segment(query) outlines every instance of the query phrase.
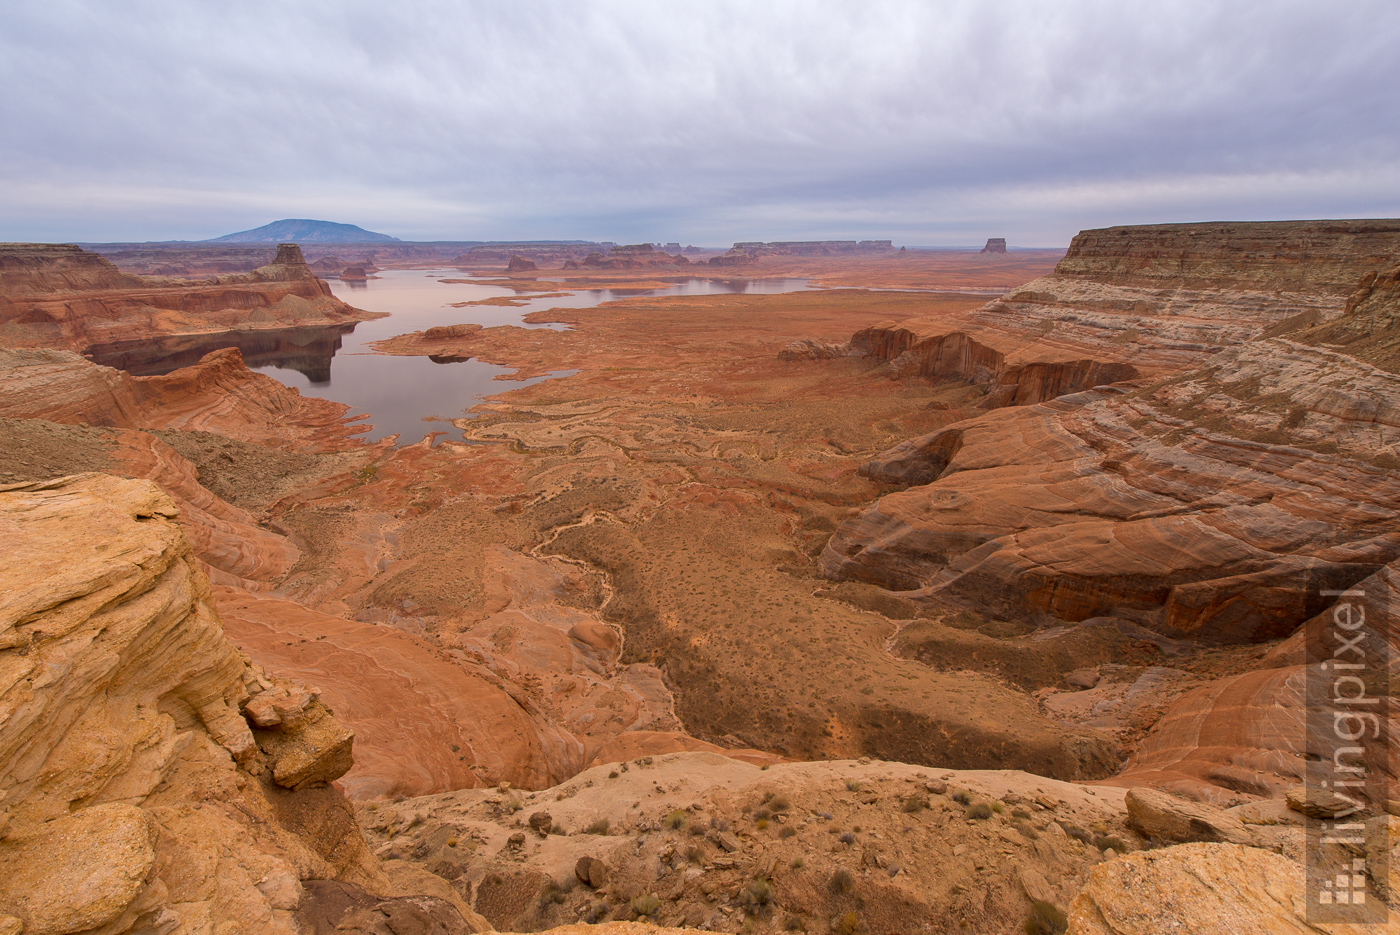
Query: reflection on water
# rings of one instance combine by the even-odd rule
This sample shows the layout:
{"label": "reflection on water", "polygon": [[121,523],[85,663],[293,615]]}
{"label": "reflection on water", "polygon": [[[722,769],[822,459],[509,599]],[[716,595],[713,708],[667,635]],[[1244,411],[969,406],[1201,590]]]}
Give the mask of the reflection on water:
{"label": "reflection on water", "polygon": [[311,386],[329,384],[332,359],[342,345],[343,336],[353,330],[354,324],[329,327],[316,327],[222,333],[217,335],[185,335],[109,343],[88,348],[87,354],[94,362],[142,376],[165,374],[179,368],[193,365],[209,352],[230,346],[239,348],[247,365],[255,369],[271,366],[294,370],[306,378]]}
{"label": "reflection on water", "polygon": [[[446,419],[459,418],[485,397],[574,372],[567,371],[524,380],[501,379],[512,369],[458,356],[409,357],[374,354],[368,344],[403,333],[459,323],[562,329],[565,324],[526,324],[522,318],[531,312],[553,308],[583,308],[626,297],[734,293],[775,293],[807,290],[809,282],[799,279],[718,281],[694,279],[681,280],[663,289],[591,289],[545,298],[470,281],[442,282],[446,279],[467,280],[459,269],[383,270],[367,281],[330,281],[333,294],[360,309],[389,313],[389,317],[348,325],[173,337],[90,347],[87,353],[94,361],[139,375],[158,375],[195,363],[206,353],[224,347],[239,347],[249,366],[307,394],[348,404],[353,414],[367,414],[373,427],[363,436],[370,441],[396,435],[400,444],[416,443],[429,431],[456,433]],[[454,304],[508,296],[524,303],[516,306]]]}

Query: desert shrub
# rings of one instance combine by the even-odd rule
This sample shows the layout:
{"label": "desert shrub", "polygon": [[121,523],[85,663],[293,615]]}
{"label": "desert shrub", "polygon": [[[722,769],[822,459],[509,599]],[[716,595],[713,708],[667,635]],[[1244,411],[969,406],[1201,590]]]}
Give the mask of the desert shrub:
{"label": "desert shrub", "polygon": [[610,823],[609,819],[605,817],[596,820],[585,828],[585,834],[606,835],[609,833]]}
{"label": "desert shrub", "polygon": [[762,913],[770,910],[774,899],[774,892],[769,880],[758,878],[749,883],[740,894],[741,903],[756,913]]}
{"label": "desert shrub", "polygon": [[607,778],[612,779],[618,778],[620,775],[619,771],[614,770],[609,773]]}
{"label": "desert shrub", "polygon": [[928,808],[929,804],[927,798],[920,795],[912,795],[905,798],[902,804],[902,811],[906,813],[916,813]]}
{"label": "desert shrub", "polygon": [[854,912],[847,912],[834,921],[831,931],[836,935],[859,935],[860,929],[858,915]]}
{"label": "desert shrub", "polygon": [[1118,854],[1122,854],[1127,851],[1128,846],[1120,837],[1109,835],[1096,835],[1092,841],[1094,847],[1101,851],[1111,848]]}
{"label": "desert shrub", "polygon": [[1034,828],[1026,822],[1017,820],[1013,823],[1013,827],[1021,834],[1029,840],[1034,840],[1038,838],[1038,834]]}
{"label": "desert shrub", "polygon": [[730,823],[725,819],[717,817],[712,817],[709,824],[711,829],[718,832],[728,832],[730,829]]}
{"label": "desert shrub", "polygon": [[762,820],[770,818],[772,816],[772,812],[767,807],[761,807],[753,813],[755,820]]}
{"label": "desert shrub", "polygon": [[849,845],[854,844],[856,840],[855,834],[851,832],[846,832],[841,834],[838,839],[841,843]]}
{"label": "desert shrub", "polygon": [[796,829],[791,826],[784,825],[779,832],[779,837],[783,839],[789,838],[795,836],[797,833]]}
{"label": "desert shrub", "polygon": [[854,887],[854,877],[847,869],[839,868],[830,876],[828,883],[828,888],[832,893],[840,895],[848,894]]}
{"label": "desert shrub", "polygon": [[1029,821],[1032,817],[1031,812],[1022,807],[1017,807],[1012,810],[1012,817],[1025,821]]}
{"label": "desert shrub", "polygon": [[1060,825],[1069,837],[1084,843],[1091,843],[1091,836],[1083,829],[1072,823],[1065,822]]}
{"label": "desert shrub", "polygon": [[609,907],[606,902],[601,901],[590,904],[583,915],[584,920],[589,924],[596,924],[606,919],[609,913]]}
{"label": "desert shrub", "polygon": [[702,861],[704,857],[704,852],[702,848],[693,844],[685,850],[687,860],[693,863],[698,863]]}
{"label": "desert shrub", "polygon": [[634,916],[639,917],[645,916],[654,917],[660,907],[660,900],[655,896],[648,893],[636,897],[631,900],[631,906]]}
{"label": "desert shrub", "polygon": [[663,823],[665,827],[671,830],[678,830],[684,827],[687,822],[687,817],[685,812],[680,810],[674,810],[666,816]]}
{"label": "desert shrub", "polygon": [[952,799],[959,804],[966,806],[971,804],[971,797],[968,792],[959,790],[952,795]]}
{"label": "desert shrub", "polygon": [[756,822],[755,826],[757,830],[764,830],[768,827],[769,823],[766,819],[760,819]]}
{"label": "desert shrub", "polygon": [[1005,806],[1000,801],[994,801],[989,805],[995,813],[999,815],[1004,814],[1005,810]]}
{"label": "desert shrub", "polygon": [[801,856],[797,856],[792,859],[789,865],[791,869],[799,869],[804,866],[805,862],[804,858]]}
{"label": "desert shrub", "polygon": [[784,930],[789,932],[806,931],[806,926],[804,921],[798,916],[788,916],[784,924]]}
{"label": "desert shrub", "polygon": [[1110,827],[1106,822],[1099,820],[1090,824],[1090,831],[1102,835],[1110,833]]}
{"label": "desert shrub", "polygon": [[1023,924],[1023,931],[1029,935],[1062,935],[1067,931],[1068,923],[1066,915],[1051,903],[1044,901],[1035,901]]}
{"label": "desert shrub", "polygon": [[845,783],[847,790],[851,792],[858,792],[861,788],[861,784],[859,780],[853,779],[848,779]]}
{"label": "desert shrub", "polygon": [[790,800],[786,795],[780,794],[775,794],[767,803],[769,807],[775,812],[782,812],[788,810],[792,804]]}
{"label": "desert shrub", "polygon": [[993,812],[990,806],[985,803],[978,802],[967,807],[964,817],[968,819],[979,820],[985,820],[991,818]]}
{"label": "desert shrub", "polygon": [[693,836],[699,836],[705,834],[705,827],[699,824],[691,824],[688,829],[688,833]]}

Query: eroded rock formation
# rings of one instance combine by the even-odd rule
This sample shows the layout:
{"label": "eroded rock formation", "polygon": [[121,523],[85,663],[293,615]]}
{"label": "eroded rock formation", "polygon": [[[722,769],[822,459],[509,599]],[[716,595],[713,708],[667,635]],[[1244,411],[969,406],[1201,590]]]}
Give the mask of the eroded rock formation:
{"label": "eroded rock formation", "polygon": [[51,347],[81,350],[93,345],[161,335],[312,324],[340,324],[377,316],[356,310],[335,298],[306,263],[297,244],[282,244],[271,262],[248,272],[232,273],[202,282],[137,277],[121,272],[106,258],[71,245],[0,244],[0,341],[9,346]]}
{"label": "eroded rock formation", "polygon": [[0,724],[0,784],[4,809],[0,840],[0,909],[11,932],[195,932],[228,925],[245,932],[296,932],[292,914],[302,898],[301,880],[334,880],[389,896],[392,888],[355,829],[353,811],[329,783],[349,767],[351,739],[312,693],[252,666],[224,637],[208,586],[174,517],[177,508],[154,484],[99,475],[78,475],[50,482],[0,486],[0,532],[8,557],[0,571],[0,646],[9,674],[2,692],[6,717]]}

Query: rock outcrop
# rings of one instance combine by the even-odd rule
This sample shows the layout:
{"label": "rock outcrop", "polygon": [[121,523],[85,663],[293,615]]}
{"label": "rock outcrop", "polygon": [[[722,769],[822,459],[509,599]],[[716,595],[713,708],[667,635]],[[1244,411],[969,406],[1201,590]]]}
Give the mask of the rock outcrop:
{"label": "rock outcrop", "polygon": [[850,913],[846,932],[918,932],[927,919],[949,919],[951,930],[1016,933],[1037,899],[1065,908],[1110,850],[1136,851],[1143,843],[1124,823],[1123,790],[1095,790],[1011,770],[954,771],[872,760],[784,763],[765,769],[709,752],[642,757],[595,767],[553,788],[531,793],[504,787],[379,803],[361,810],[362,827],[386,866],[417,865],[447,878],[474,908],[501,930],[572,932],[567,923],[641,919],[656,926],[721,931],[828,931]]}
{"label": "rock outcrop", "polygon": [[1331,221],[1141,226],[1085,231],[1078,235],[1054,272],[1010,291],[977,310],[956,315],[882,323],[856,333],[843,351],[849,356],[890,362],[892,377],[968,381],[987,387],[987,407],[1031,404],[1105,384],[1179,372],[1202,365],[1227,348],[1269,335],[1270,329],[1291,331],[1335,319],[1362,276],[1380,299],[1390,287],[1383,271],[1400,255],[1400,221]]}
{"label": "rock outcrop", "polygon": [[[1393,360],[1400,337],[1400,269],[1376,261],[1398,225],[1358,222],[1351,234],[1299,224],[1273,231],[1283,242],[1272,254],[1256,239],[1240,247],[1234,266],[1185,249],[1160,257],[1085,233],[1052,281],[1073,292],[1075,282],[1113,289],[1167,288],[1166,268],[1177,268],[1183,296],[1190,286],[1245,308],[1245,298],[1260,304],[1240,320],[1242,343],[1214,349],[1192,367],[970,418],[896,446],[862,466],[861,474],[901,489],[841,524],[820,557],[826,575],[870,582],[933,603],[950,603],[1034,626],[1116,627],[1180,656],[1201,647],[1287,640],[1249,670],[1157,695],[1165,711],[1136,748],[1115,783],[1154,786],[1225,807],[1284,795],[1303,781],[1306,764],[1298,743],[1308,733],[1304,667],[1303,633],[1320,624],[1337,591],[1358,587],[1380,600],[1396,591],[1400,505],[1400,383]],[[914,342],[890,328],[863,338],[874,353],[900,358]],[[1342,270],[1374,265],[1346,300],[1335,283]],[[1313,291],[1270,296],[1253,290],[1263,282]],[[1295,269],[1307,249],[1320,253],[1319,270]],[[1135,313],[1173,326],[1172,315],[1145,308]],[[1180,232],[1145,229],[1168,244]],[[1113,691],[1089,688],[1095,704]],[[1318,228],[1332,240],[1308,241]]]}
{"label": "rock outcrop", "polygon": [[1178,931],[1201,935],[1236,935],[1247,931],[1275,935],[1314,935],[1322,930],[1303,921],[1303,868],[1297,863],[1260,849],[1227,844],[1188,844],[1161,850],[1142,852],[1105,863],[1094,869],[1070,908],[1068,935],[1125,935]]}
{"label": "rock outcrop", "polygon": [[979,253],[986,254],[1005,254],[1007,251],[1007,246],[1005,238],[988,238],[986,243]]}
{"label": "rock outcrop", "polygon": [[512,255],[505,269],[509,272],[534,271],[538,269],[538,265],[534,260],[518,255]]}
{"label": "rock outcrop", "polygon": [[291,448],[309,445],[320,448],[346,448],[359,444],[352,439],[358,430],[345,424],[346,406],[323,399],[303,396],[270,377],[249,370],[236,347],[209,352],[197,365],[160,376],[134,377],[122,371],[94,364],[73,352],[44,349],[0,349],[0,417],[45,419],[53,422],[83,423],[124,428],[206,430],[266,445]]}
{"label": "rock outcrop", "polygon": [[[314,695],[254,667],[224,638],[209,589],[174,518],[175,505],[152,484],[98,475],[77,475],[49,482],[0,486],[0,532],[8,559],[0,569],[0,652],[9,673],[0,697],[7,715],[0,725],[0,781],[4,810],[0,842],[0,912],[16,932],[51,933],[86,931],[183,933],[230,927],[241,932],[293,933],[302,880],[327,879],[390,897],[392,888],[355,829],[352,810],[329,783],[349,765],[349,738],[324,743],[338,728]],[[269,693],[280,700],[279,721],[252,729],[245,713]]]}
{"label": "rock outcrop", "polygon": [[297,244],[281,244],[272,262],[245,273],[234,273],[204,281],[143,278],[120,272],[108,259],[71,245],[0,244],[0,342],[10,346],[64,348],[78,351],[96,345],[162,335],[280,327],[312,323],[341,324],[378,316],[354,309],[332,296],[328,286],[307,266]]}

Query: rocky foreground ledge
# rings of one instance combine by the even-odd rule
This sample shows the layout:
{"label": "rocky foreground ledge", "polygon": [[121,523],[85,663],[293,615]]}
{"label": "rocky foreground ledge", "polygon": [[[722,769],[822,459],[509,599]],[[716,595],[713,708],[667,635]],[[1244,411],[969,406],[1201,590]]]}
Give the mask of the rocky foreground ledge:
{"label": "rocky foreground ledge", "polygon": [[[88,474],[0,487],[0,535],[8,549],[0,577],[0,711],[0,931],[12,935],[232,932],[461,933],[499,928],[572,932],[577,922],[607,922],[591,932],[663,931],[653,924],[700,926],[717,931],[1011,932],[1038,920],[1076,932],[1314,932],[1300,920],[1302,829],[1289,811],[1221,810],[1157,792],[1061,782],[1016,771],[956,771],[869,760],[756,765],[713,753],[678,753],[598,766],[548,790],[473,789],[353,809],[332,783],[350,767],[353,739],[311,688],[275,676],[248,661],[228,642],[171,500],[152,483]],[[1397,859],[1387,891],[1397,893]]]}

